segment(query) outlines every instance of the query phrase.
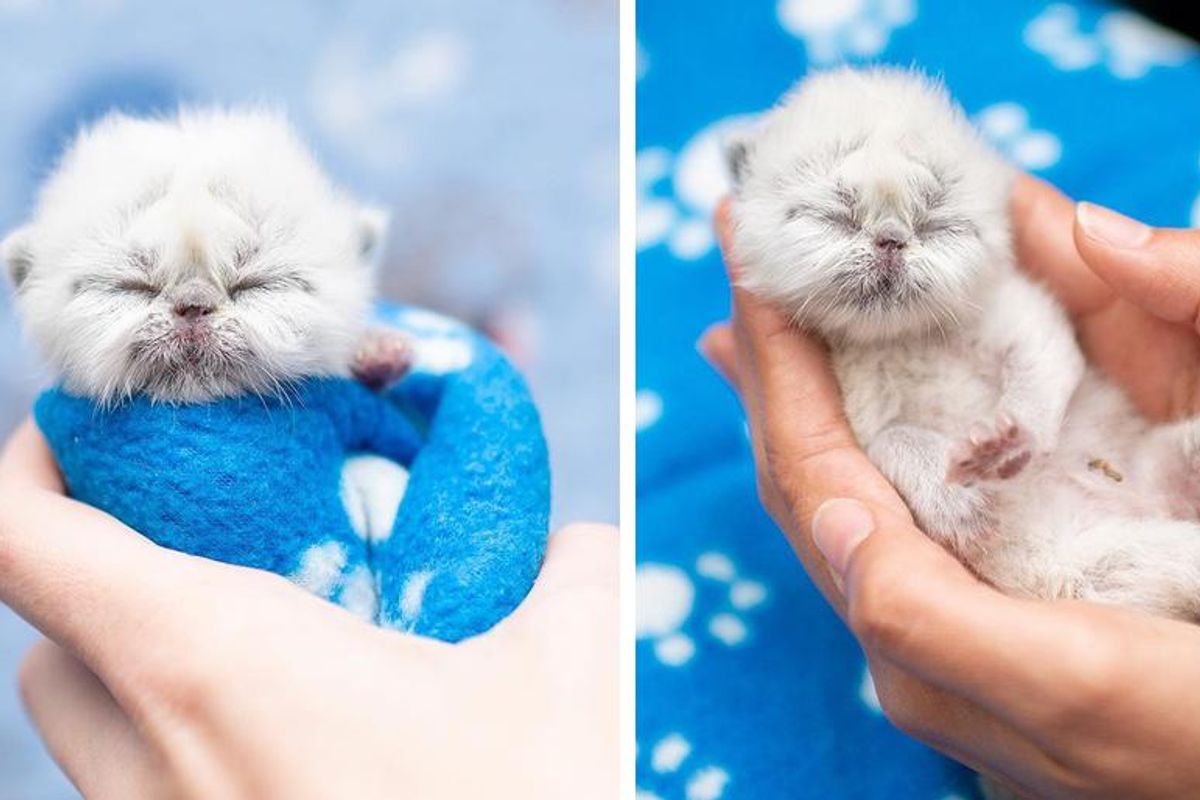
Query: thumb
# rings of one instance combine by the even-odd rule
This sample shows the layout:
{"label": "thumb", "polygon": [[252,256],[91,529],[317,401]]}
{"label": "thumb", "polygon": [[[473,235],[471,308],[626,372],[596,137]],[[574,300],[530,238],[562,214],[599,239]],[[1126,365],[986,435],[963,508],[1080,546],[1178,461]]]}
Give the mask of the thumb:
{"label": "thumb", "polygon": [[845,593],[851,629],[871,656],[902,668],[940,689],[972,699],[999,717],[1012,721],[1052,700],[1055,689],[1051,668],[1045,666],[1045,654],[1060,651],[1064,635],[1063,621],[1044,604],[1007,597],[979,580],[952,556],[903,518],[849,497],[825,500],[813,519],[813,539]]}
{"label": "thumb", "polygon": [[1076,206],[1074,233],[1076,248],[1089,267],[1120,296],[1149,313],[1166,321],[1200,327],[1200,231],[1188,229],[1155,228],[1104,207],[1089,203],[1081,203]]}

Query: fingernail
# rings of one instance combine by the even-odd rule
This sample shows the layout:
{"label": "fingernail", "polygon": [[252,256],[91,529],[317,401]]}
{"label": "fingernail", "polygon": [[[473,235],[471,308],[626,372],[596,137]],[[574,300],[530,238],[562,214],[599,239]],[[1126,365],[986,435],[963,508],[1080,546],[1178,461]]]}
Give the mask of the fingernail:
{"label": "fingernail", "polygon": [[875,522],[872,514],[863,504],[851,499],[836,498],[825,501],[817,510],[813,519],[813,539],[816,546],[825,558],[835,577],[840,580],[844,575],[854,551],[875,530]]}
{"label": "fingernail", "polygon": [[1139,221],[1102,206],[1086,202],[1077,203],[1076,212],[1077,220],[1086,235],[1112,247],[1122,249],[1133,249],[1144,245],[1149,239],[1152,233],[1152,228]]}

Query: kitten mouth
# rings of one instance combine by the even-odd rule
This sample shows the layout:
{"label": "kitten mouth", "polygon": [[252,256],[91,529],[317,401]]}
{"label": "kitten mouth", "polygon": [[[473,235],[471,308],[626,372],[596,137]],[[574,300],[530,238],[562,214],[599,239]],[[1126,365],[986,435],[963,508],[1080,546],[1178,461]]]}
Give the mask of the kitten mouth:
{"label": "kitten mouth", "polygon": [[905,304],[910,298],[914,288],[902,261],[886,257],[871,260],[867,268],[844,274],[836,281],[836,296],[849,305],[860,310],[893,308]]}
{"label": "kitten mouth", "polygon": [[215,326],[208,322],[192,321],[168,326],[158,325],[130,347],[128,355],[128,384],[136,391],[143,391],[163,400],[194,402],[237,392],[255,385],[255,376],[246,370],[250,352],[241,336],[228,325]]}
{"label": "kitten mouth", "polygon": [[173,338],[182,360],[189,364],[197,364],[205,360],[215,349],[214,334],[209,326],[201,324],[185,324],[176,328],[173,333]]}

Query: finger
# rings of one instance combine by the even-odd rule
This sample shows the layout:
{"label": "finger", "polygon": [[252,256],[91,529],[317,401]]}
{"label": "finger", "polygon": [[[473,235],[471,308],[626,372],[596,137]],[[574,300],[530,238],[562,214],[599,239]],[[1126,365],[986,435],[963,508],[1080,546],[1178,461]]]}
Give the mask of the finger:
{"label": "finger", "polygon": [[[764,430],[763,401],[761,383],[751,368],[741,365],[753,365],[753,351],[739,307],[744,306],[743,291],[737,285],[738,266],[732,254],[732,227],[729,198],[718,205],[714,220],[731,288],[731,303],[734,309],[734,320],[732,326],[732,352],[729,356],[732,363],[737,365],[736,372],[730,374],[736,381],[735,389],[745,411],[749,436],[756,467],[758,488],[762,504],[783,530],[789,534],[802,524],[790,500],[784,498],[769,471]],[[822,565],[816,561],[816,572],[813,576],[825,594],[840,612],[840,599]],[[813,565],[806,538],[793,538],[792,544],[806,564]]]}
{"label": "finger", "polygon": [[1042,796],[1033,787],[1061,785],[1062,770],[1045,752],[1015,728],[968,699],[950,693],[917,677],[880,657],[871,657],[870,672],[878,693],[882,709],[892,723],[908,734],[977,772],[992,776],[1021,791],[1023,796]]}
{"label": "finger", "polygon": [[808,533],[813,512],[827,497],[859,491],[904,517],[908,511],[894,490],[860,450],[842,411],[841,393],[820,342],[801,333],[772,308],[737,286],[738,267],[732,256],[732,223],[728,198],[719,205],[714,219],[730,280],[734,314],[733,323],[739,392],[746,413],[757,472],[760,500],[785,533],[814,582],[839,614],[844,614],[844,601],[822,557],[816,552]]}
{"label": "finger", "polygon": [[781,498],[767,475],[761,407],[762,400],[756,377],[751,374],[751,352],[741,323],[737,316],[737,299],[741,291],[737,285],[738,266],[733,256],[732,243],[732,219],[730,215],[730,201],[727,196],[717,207],[714,217],[714,224],[729,280],[734,317],[732,324],[733,361],[737,364],[737,392],[744,409],[754,459],[759,476],[759,490],[763,504],[784,530],[790,530],[794,523],[793,512]]}
{"label": "finger", "polygon": [[723,322],[712,325],[706,329],[697,342],[697,348],[706,361],[730,386],[734,391],[740,393],[737,361],[736,342],[731,323]]}
{"label": "finger", "polygon": [[1164,321],[1189,325],[1200,331],[1200,231],[1177,229],[1156,229],[1106,208],[1088,203],[1080,203],[1077,208],[1073,228],[1074,242],[1083,260],[1115,293]]}
{"label": "finger", "polygon": [[1093,273],[1077,251],[1072,231],[1074,225],[1075,203],[1046,181],[1022,174],[1014,183],[1011,201],[1014,243],[1018,265],[1047,286],[1073,316],[1093,313],[1112,300],[1112,290]]}
{"label": "finger", "polygon": [[32,419],[27,418],[11,435],[0,457],[0,485],[39,489],[48,492],[61,493],[65,490],[62,477],[54,458],[41,433]]}
{"label": "finger", "polygon": [[48,751],[83,796],[90,798],[153,798],[166,796],[166,772],[158,756],[147,745],[130,719],[114,700],[102,683],[80,662],[51,642],[43,640],[32,648],[22,664],[20,682],[23,702]]}
{"label": "finger", "polygon": [[144,650],[148,643],[167,646],[179,636],[164,610],[185,584],[181,562],[189,557],[161,549],[110,516],[60,495],[61,481],[43,437],[31,423],[26,423],[13,435],[0,457],[0,599],[50,638],[67,647],[116,690],[128,681],[122,668],[131,650]]}
{"label": "finger", "polygon": [[845,585],[850,625],[866,648],[943,690],[970,699],[1000,719],[1036,739],[1036,733],[1027,727],[1054,703],[1070,670],[1069,658],[1052,665],[1046,654],[1084,652],[1094,639],[1052,604],[1011,598],[980,582],[944,549],[913,527],[854,500],[833,500],[818,512],[813,539]]}

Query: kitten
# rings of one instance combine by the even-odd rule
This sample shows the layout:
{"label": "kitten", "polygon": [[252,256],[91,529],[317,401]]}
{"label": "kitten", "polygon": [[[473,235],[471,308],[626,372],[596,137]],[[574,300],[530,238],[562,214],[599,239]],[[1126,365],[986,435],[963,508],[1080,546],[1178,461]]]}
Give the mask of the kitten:
{"label": "kitten", "polygon": [[383,215],[355,203],[332,186],[280,114],[264,111],[184,111],[167,119],[139,119],[113,114],[79,135],[41,191],[32,220],[3,241],[3,254],[16,290],[16,307],[25,327],[70,392],[109,405],[139,393],[165,403],[200,403],[247,393],[276,393],[293,379],[356,374],[375,386],[400,376],[407,359],[403,341],[365,331],[372,298],[370,260],[383,231]]}
{"label": "kitten", "polygon": [[783,309],[798,325],[827,339],[851,426],[868,455],[903,495],[922,528],[988,582],[1017,595],[1111,602],[1188,620],[1200,619],[1200,524],[1200,425],[1195,420],[1155,427],[1139,417],[1121,392],[1085,364],[1067,317],[1049,294],[1015,269],[1007,215],[1012,172],[984,142],[941,87],[910,71],[841,69],[805,79],[748,137],[732,146],[734,250],[745,287]]}

